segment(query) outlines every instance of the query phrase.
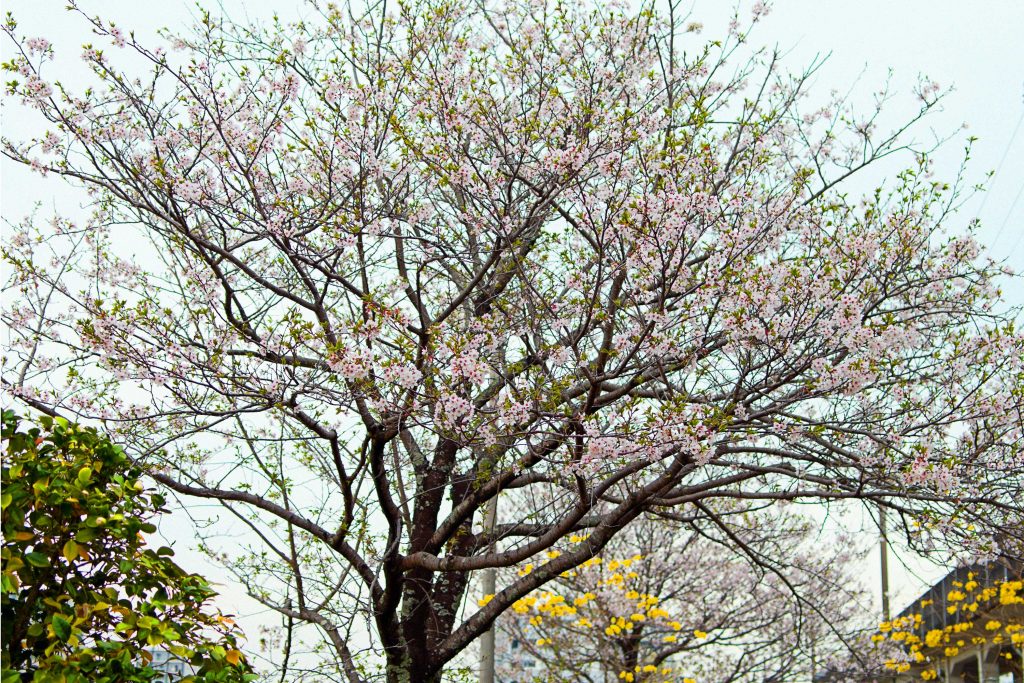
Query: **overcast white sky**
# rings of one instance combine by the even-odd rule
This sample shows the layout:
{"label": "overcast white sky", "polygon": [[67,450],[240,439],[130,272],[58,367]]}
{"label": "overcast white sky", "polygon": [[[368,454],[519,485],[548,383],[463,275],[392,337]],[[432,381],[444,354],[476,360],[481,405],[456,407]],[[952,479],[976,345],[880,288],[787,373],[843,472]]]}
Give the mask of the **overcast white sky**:
{"label": "overcast white sky", "polygon": [[[980,3],[957,0],[779,0],[753,37],[753,42],[777,46],[790,51],[785,63],[795,71],[818,55],[832,55],[816,76],[812,90],[825,99],[831,89],[847,90],[859,76],[857,89],[866,99],[893,68],[895,89],[905,94],[908,106],[912,101],[908,93],[920,72],[956,89],[930,124],[940,134],[952,133],[965,122],[969,129],[959,132],[938,159],[937,176],[951,178],[956,172],[963,140],[970,134],[978,137],[970,170],[979,181],[988,170],[998,171],[987,193],[973,198],[955,222],[964,226],[976,215],[981,219],[980,238],[992,257],[1024,273],[1024,80],[1024,3],[1019,0],[986,0]],[[79,45],[92,39],[82,22],[64,11],[65,0],[7,0],[2,6],[19,20],[19,33],[45,36],[56,46],[77,54]],[[80,0],[86,10],[115,20],[122,29],[135,31],[138,37],[152,36],[158,27],[183,28],[196,8],[186,1]],[[26,214],[37,200],[66,212],[67,193],[58,182],[44,181],[2,160],[2,215],[12,221]],[[221,11],[254,19],[277,13],[286,19],[310,12],[295,0],[222,0]],[[703,22],[707,39],[723,34],[731,2],[697,0],[692,19]],[[924,582],[935,578],[937,570],[919,570],[920,579],[897,569],[895,606],[897,610],[919,593]],[[14,138],[31,133],[16,107],[4,106],[3,134]],[[1021,279],[1006,283],[1006,296],[1013,304],[1024,305]],[[865,576],[876,582],[876,557]],[[187,530],[172,534],[187,547]],[[244,611],[242,603],[233,603],[229,608]],[[3,43],[5,59],[10,47]]]}

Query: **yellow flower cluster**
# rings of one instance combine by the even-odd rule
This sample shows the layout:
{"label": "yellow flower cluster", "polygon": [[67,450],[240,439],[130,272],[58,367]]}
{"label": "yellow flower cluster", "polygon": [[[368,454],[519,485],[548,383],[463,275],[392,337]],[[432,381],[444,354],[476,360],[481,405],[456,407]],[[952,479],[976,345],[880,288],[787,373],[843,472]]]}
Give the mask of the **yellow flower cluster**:
{"label": "yellow flower cluster", "polygon": [[[987,587],[975,594],[979,585],[972,577],[967,583],[953,582],[955,589],[949,592],[947,596],[947,601],[954,604],[948,605],[946,609],[949,614],[954,614],[958,611],[976,613],[980,605],[989,602],[1001,591],[994,587]],[[1005,586],[1021,582],[1008,582],[1000,585]],[[970,598],[971,602],[965,602]],[[1005,602],[1001,604],[1012,604]]]}
{"label": "yellow flower cluster", "polygon": [[630,558],[621,560],[611,560],[606,564],[609,571],[615,571],[621,567],[626,568],[630,568],[635,563],[643,560],[643,555],[637,554]]}
{"label": "yellow flower cluster", "polygon": [[583,595],[574,598],[574,605],[578,607],[585,605],[596,598],[595,594],[591,592],[588,592]]}
{"label": "yellow flower cluster", "polygon": [[[532,608],[542,615],[554,617],[564,617],[576,615],[577,611],[575,606],[567,604],[563,596],[550,592],[545,591],[538,596],[528,595],[514,602],[512,606],[513,611],[519,614],[528,614]],[[540,619],[538,615],[537,620],[540,624]],[[589,594],[592,598],[594,594]]]}
{"label": "yellow flower cluster", "polygon": [[885,662],[885,667],[890,670],[896,671],[898,673],[903,673],[909,670],[911,665],[907,662],[897,661],[893,659],[890,659]]}
{"label": "yellow flower cluster", "polygon": [[513,603],[512,610],[519,614],[527,614],[530,610],[537,602],[537,598],[532,596],[527,596],[520,599]]}
{"label": "yellow flower cluster", "polygon": [[[647,665],[637,665],[633,671],[620,671],[618,678],[628,683],[632,683],[640,680],[655,682],[656,678],[651,678],[659,673],[663,676],[668,676],[673,673],[672,669],[667,667],[662,667],[659,672],[659,667],[654,665],[649,664]],[[697,683],[695,678],[684,678],[682,683]],[[673,683],[676,679],[672,680],[666,679],[662,683]]]}
{"label": "yellow flower cluster", "polygon": [[1011,581],[1009,582],[1004,582],[1000,585],[999,592],[999,600],[1001,605],[1005,605],[1024,604],[1024,597],[1017,594],[1024,586],[1024,582],[1020,581]]}
{"label": "yellow flower cluster", "polygon": [[633,629],[633,622],[622,617],[613,617],[609,626],[605,628],[605,634],[613,637],[625,632]]}

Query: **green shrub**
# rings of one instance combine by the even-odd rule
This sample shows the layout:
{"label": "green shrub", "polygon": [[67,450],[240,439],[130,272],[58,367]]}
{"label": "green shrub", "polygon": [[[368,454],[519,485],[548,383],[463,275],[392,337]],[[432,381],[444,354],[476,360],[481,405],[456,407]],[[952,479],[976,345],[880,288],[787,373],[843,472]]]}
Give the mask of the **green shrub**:
{"label": "green shrub", "polygon": [[173,561],[170,547],[149,548],[144,536],[157,530],[150,520],[164,510],[165,498],[141,482],[142,472],[121,449],[93,429],[44,416],[24,429],[25,419],[5,410],[2,417],[2,434],[6,447],[2,457],[2,618],[2,683],[21,681],[91,683],[151,680],[157,673],[145,665],[151,656],[146,648],[162,648],[191,664],[197,672],[182,681],[236,682],[255,679],[236,643],[238,632],[232,621],[209,607],[215,593],[201,576],[186,572]]}

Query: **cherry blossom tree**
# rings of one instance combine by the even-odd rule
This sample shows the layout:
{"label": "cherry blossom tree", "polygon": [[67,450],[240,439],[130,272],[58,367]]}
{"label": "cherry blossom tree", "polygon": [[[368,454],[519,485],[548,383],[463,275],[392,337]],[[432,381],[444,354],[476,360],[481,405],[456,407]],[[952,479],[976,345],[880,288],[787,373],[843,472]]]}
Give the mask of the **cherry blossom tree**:
{"label": "cherry blossom tree", "polygon": [[[21,223],[2,251],[11,273],[3,316],[12,340],[4,361],[4,391],[37,408],[102,425],[159,483],[184,498],[223,506],[205,547],[322,655],[314,679],[439,681],[446,666],[519,599],[592,558],[642,514],[697,521],[752,553],[720,510],[788,501],[882,505],[919,550],[980,555],[1021,543],[1021,339],[997,297],[1000,268],[986,259],[956,214],[966,184],[932,179],[928,146],[916,145],[909,128],[940,101],[938,86],[922,80],[919,107],[894,129],[882,129],[882,107],[858,113],[841,98],[809,105],[806,74],[787,75],[774,53],[748,48],[748,30],[766,8],[736,19],[723,40],[706,41],[678,8],[524,0],[404,0],[367,6],[322,4],[305,23],[249,25],[207,14],[192,33],[168,37],[169,51],[148,47],[116,24],[78,12],[95,39],[80,55],[93,79],[66,83],[51,69],[63,53],[42,37],[23,37],[8,19],[10,94],[38,114],[38,135],[2,142],[5,156],[85,190],[90,214]],[[575,534],[587,537],[525,576],[514,575],[479,609],[466,593],[475,572],[533,561]],[[903,158],[906,168],[862,199],[849,195],[850,177],[867,177],[881,158]],[[211,534],[227,529],[248,552]]]}

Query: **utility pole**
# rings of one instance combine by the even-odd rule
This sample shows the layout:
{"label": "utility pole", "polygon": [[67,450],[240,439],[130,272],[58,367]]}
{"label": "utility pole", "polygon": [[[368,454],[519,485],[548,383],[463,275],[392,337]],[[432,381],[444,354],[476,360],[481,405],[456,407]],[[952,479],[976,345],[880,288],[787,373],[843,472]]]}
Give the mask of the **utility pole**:
{"label": "utility pole", "polygon": [[[889,592],[888,548],[886,509],[879,504],[880,555],[881,583],[881,591],[882,611],[883,621],[889,622],[891,619]],[[896,678],[882,679],[888,683],[896,683]]]}
{"label": "utility pole", "polygon": [[[491,626],[481,637],[479,683],[494,683],[495,677],[495,630],[493,622]],[[493,533],[496,522],[497,502],[496,495],[487,507],[485,512],[484,527],[487,533],[491,534],[491,541],[488,548],[492,553],[495,547]],[[494,595],[496,588],[496,569],[492,567],[483,570],[482,588],[484,595]]]}
{"label": "utility pole", "polygon": [[880,552],[881,586],[881,596],[883,621],[889,622],[891,618],[890,610],[889,593],[888,552],[886,509],[879,505]]}

